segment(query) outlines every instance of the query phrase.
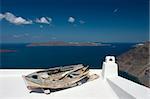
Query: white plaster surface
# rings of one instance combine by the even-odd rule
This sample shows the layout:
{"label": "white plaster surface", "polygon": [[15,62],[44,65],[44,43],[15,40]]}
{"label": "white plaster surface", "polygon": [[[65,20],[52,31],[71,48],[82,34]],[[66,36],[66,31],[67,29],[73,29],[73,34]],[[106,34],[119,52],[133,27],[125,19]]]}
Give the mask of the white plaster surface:
{"label": "white plaster surface", "polygon": [[[48,95],[41,93],[29,93],[23,80],[22,77],[23,73],[25,75],[30,73],[36,70],[0,70],[0,97],[1,97],[0,99],[7,98],[28,98],[26,99],[37,98],[43,99],[48,98],[54,99],[52,98],[65,98],[63,99],[70,98],[81,98],[85,97],[88,98],[93,98],[97,99],[100,98],[100,97],[109,99],[110,98],[118,98],[114,91],[111,88],[108,84],[107,82],[102,80],[101,77],[98,79],[97,80],[86,83],[80,86],[75,87],[59,91],[51,93],[52,94]],[[100,75],[101,71],[102,70],[91,70],[91,73],[95,73]]]}
{"label": "white plaster surface", "polygon": [[[86,99],[120,99],[118,98],[125,99],[129,99],[127,98],[134,99],[134,98],[141,99],[150,99],[149,95],[150,89],[146,87],[139,85],[131,81],[125,79],[118,76],[118,77],[107,78],[107,80],[103,80],[101,74],[102,70],[100,69],[94,69],[90,70],[90,73],[95,73],[99,75],[100,77],[96,80],[89,82],[86,83],[80,86],[75,87],[59,91],[55,92],[52,93],[48,95],[41,93],[29,93],[28,89],[27,89],[23,79],[22,80],[22,75],[26,75],[35,71],[38,71],[36,70],[28,69],[24,70],[20,70],[16,69],[12,70],[5,69],[7,70],[1,69],[0,72],[0,99]],[[122,97],[121,98],[118,94],[122,95]],[[122,94],[123,92],[123,96]]]}

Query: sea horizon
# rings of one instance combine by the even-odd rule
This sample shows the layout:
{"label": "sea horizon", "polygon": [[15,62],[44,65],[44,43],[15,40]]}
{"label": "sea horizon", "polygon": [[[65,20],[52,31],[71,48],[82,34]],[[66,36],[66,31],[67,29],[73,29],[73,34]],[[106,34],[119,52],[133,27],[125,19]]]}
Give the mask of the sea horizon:
{"label": "sea horizon", "polygon": [[142,41],[130,42],[131,41],[127,42],[109,42],[95,41],[61,41],[57,40],[59,41],[49,41],[43,42],[45,41],[40,42],[36,41],[38,42],[0,42],[0,44],[24,44],[37,43],[41,43],[54,42],[80,42],[78,43],[82,42],[80,43],[85,42],[89,42],[93,43],[91,42],[102,43],[134,43],[134,44],[146,42],[148,41]]}

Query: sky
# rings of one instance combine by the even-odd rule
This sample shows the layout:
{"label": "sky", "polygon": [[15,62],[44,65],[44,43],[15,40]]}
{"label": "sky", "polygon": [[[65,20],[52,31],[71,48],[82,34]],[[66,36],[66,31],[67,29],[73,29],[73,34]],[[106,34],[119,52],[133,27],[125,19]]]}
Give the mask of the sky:
{"label": "sky", "polygon": [[149,40],[149,0],[1,0],[0,5],[1,10],[0,11],[0,43],[20,43],[41,42],[56,41],[79,42],[140,42]]}

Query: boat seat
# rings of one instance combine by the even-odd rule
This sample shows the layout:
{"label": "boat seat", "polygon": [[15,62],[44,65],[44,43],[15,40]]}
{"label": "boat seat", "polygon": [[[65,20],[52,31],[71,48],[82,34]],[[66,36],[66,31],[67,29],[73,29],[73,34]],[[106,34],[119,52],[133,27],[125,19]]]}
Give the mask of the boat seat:
{"label": "boat seat", "polygon": [[46,73],[43,73],[41,76],[41,78],[46,79],[50,76]]}

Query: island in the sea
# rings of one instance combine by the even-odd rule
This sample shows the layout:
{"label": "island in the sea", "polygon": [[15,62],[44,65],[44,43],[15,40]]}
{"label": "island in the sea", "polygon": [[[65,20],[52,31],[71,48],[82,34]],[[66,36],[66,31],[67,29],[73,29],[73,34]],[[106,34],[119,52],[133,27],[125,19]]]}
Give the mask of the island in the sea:
{"label": "island in the sea", "polygon": [[12,52],[16,52],[16,50],[4,49],[0,49],[0,53],[5,53]]}
{"label": "island in the sea", "polygon": [[98,42],[71,42],[57,41],[49,41],[51,42],[47,42],[35,43],[31,43],[27,45],[27,47],[40,46],[110,46],[110,44],[105,44]]}

